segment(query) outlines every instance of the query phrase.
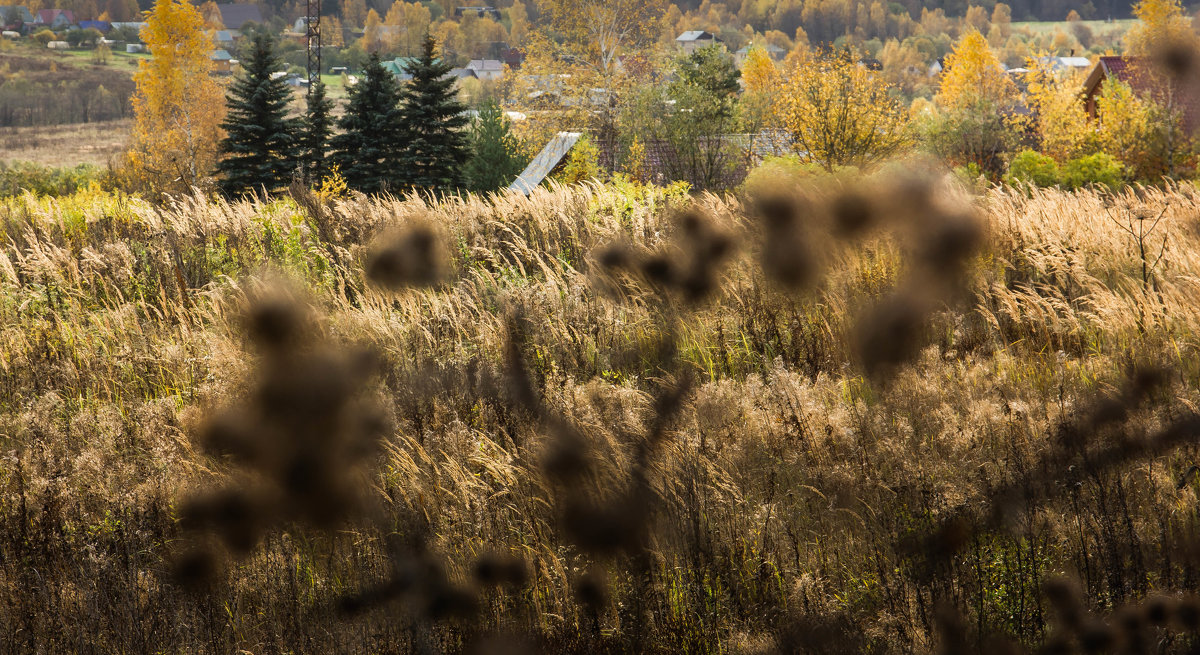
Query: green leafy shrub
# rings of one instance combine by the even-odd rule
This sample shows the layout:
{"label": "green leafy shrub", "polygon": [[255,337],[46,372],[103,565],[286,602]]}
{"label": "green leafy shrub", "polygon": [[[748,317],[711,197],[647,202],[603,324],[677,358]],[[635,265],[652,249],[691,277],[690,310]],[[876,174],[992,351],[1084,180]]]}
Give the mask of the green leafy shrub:
{"label": "green leafy shrub", "polygon": [[833,173],[829,173],[820,164],[802,161],[798,155],[790,154],[782,156],[766,156],[760,165],[749,172],[743,183],[743,188],[748,192],[766,191],[777,187],[780,182],[790,182],[831,175],[836,178],[849,178],[858,175],[858,168],[846,166],[835,166]]}
{"label": "green leafy shrub", "polygon": [[1059,184],[1061,175],[1058,164],[1050,157],[1030,149],[1026,149],[1017,154],[1009,164],[1008,172],[1004,178],[1005,182],[1012,185],[1027,184],[1039,187],[1049,187]]}
{"label": "green leafy shrub", "polygon": [[1092,185],[1104,185],[1111,189],[1116,189],[1124,183],[1125,173],[1125,167],[1123,163],[1106,153],[1096,153],[1074,159],[1063,165],[1062,170],[1062,182],[1068,189],[1077,189]]}
{"label": "green leafy shrub", "polygon": [[73,167],[65,167],[59,168],[42,166],[28,162],[19,162],[8,164],[0,162],[0,198],[18,195],[26,191],[42,196],[59,196],[70,195],[94,182],[101,182],[102,170],[94,165],[84,164]]}

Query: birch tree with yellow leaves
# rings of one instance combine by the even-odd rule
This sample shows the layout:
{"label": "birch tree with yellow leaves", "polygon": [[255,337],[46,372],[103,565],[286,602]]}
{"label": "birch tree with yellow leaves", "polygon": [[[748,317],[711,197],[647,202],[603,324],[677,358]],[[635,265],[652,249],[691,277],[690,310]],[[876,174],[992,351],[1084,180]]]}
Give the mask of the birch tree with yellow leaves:
{"label": "birch tree with yellow leaves", "polygon": [[188,193],[194,188],[206,189],[211,185],[222,131],[219,126],[225,114],[225,103],[221,87],[210,75],[212,42],[205,32],[205,22],[197,8],[184,0],[157,0],[141,35],[154,56],[141,62],[134,76],[136,88],[132,101],[134,117],[131,148],[128,154],[129,173],[135,185],[156,193]]}
{"label": "birch tree with yellow leaves", "polygon": [[1125,51],[1127,56],[1154,58],[1162,54],[1163,49],[1169,47],[1197,47],[1197,36],[1185,11],[1178,0],[1141,0],[1133,6],[1133,12],[1138,21],[1125,34]]}
{"label": "birch tree with yellow leaves", "polygon": [[[759,144],[757,142],[764,131],[774,131],[781,127],[776,109],[778,92],[782,79],[780,71],[765,49],[759,45],[751,47],[743,64],[741,77],[744,87],[739,103],[739,116],[743,131],[749,134],[752,146],[747,152],[754,152]],[[785,153],[775,151],[774,155],[780,155]]]}
{"label": "birch tree with yellow leaves", "polygon": [[990,49],[987,39],[977,31],[971,30],[965,33],[946,58],[938,92],[934,98],[936,106],[923,113],[919,121],[922,142],[925,148],[952,165],[967,167],[972,174],[983,173],[994,179],[1004,172],[1004,157],[1019,143],[1027,121],[1013,109],[1018,97],[1016,85],[1008,76],[999,60]]}
{"label": "birch tree with yellow leaves", "polygon": [[998,58],[993,54],[985,37],[976,30],[969,30],[946,57],[939,89],[934,101],[941,107],[948,109],[970,107],[982,102],[996,108],[1006,107],[1015,100],[1017,93],[1016,85],[1008,76]]}

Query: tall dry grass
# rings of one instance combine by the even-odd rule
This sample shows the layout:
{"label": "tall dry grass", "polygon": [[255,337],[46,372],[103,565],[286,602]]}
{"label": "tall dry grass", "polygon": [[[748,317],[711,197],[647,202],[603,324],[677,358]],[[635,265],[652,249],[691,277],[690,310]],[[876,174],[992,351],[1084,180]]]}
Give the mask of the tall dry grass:
{"label": "tall dry grass", "polygon": [[[1200,399],[1195,295],[1200,269],[1197,192],[1187,185],[1104,194],[998,189],[976,199],[939,187],[938,200],[980,218],[982,245],[964,266],[931,279],[917,269],[931,226],[914,217],[910,230],[875,229],[848,241],[817,239],[806,284],[771,274],[752,200],[672,195],[656,188],[595,186],[430,202],[415,198],[323,202],[310,196],[233,204],[190,197],[165,208],[95,191],[57,199],[13,198],[0,207],[0,636],[4,652],[365,652],[491,650],[709,652],[902,652],[981,647],[995,636],[1027,648],[1074,640],[1073,622],[1053,619],[1052,606],[1104,612],[1163,593],[1195,590],[1198,578],[1196,447],[1181,433]],[[334,349],[370,347],[379,359],[360,396],[382,409],[388,430],[368,457],[367,510],[332,529],[277,511],[253,529],[244,554],[215,549],[198,591],[177,577],[190,552],[209,543],[190,528],[191,499],[245,482],[247,469],[202,449],[208,417],[256,398],[270,381],[271,354],[247,342],[243,308],[282,278],[308,295],[316,315],[311,338]],[[712,293],[696,302],[653,275],[613,274],[613,243],[633,262],[661,251],[683,262],[694,236],[676,217],[696,208],[733,253],[712,269]],[[431,230],[446,254],[444,275],[431,286],[390,292],[370,284],[363,272],[378,239],[417,225]],[[878,302],[940,286],[911,336],[910,356],[878,375],[856,337],[882,319]],[[588,473],[563,478],[551,465],[565,435],[587,447]],[[1159,262],[1144,278],[1138,246],[1120,225],[1163,216],[1146,240]],[[904,213],[906,205],[866,184],[856,190],[879,219]],[[808,216],[845,214],[840,190],[808,193]],[[1149,625],[1147,641],[1162,650],[1187,650],[1191,636]],[[1064,576],[1077,581],[1079,602],[1049,581]]]}

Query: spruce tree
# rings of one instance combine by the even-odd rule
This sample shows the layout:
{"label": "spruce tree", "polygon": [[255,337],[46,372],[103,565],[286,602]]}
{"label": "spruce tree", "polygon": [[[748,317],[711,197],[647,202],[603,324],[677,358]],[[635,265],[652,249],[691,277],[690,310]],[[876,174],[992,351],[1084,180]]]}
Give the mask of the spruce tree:
{"label": "spruce tree", "polygon": [[524,160],[520,157],[518,143],[510,131],[509,123],[496,100],[489,99],[480,109],[478,117],[470,129],[471,155],[464,169],[464,183],[469,190],[477,192],[487,192],[501,189],[512,183],[524,168]]}
{"label": "spruce tree", "polygon": [[330,162],[327,157],[332,131],[332,102],[325,94],[325,85],[318,81],[307,96],[307,111],[301,143],[301,166],[305,182],[310,185],[317,185],[330,174]]}
{"label": "spruce tree", "polygon": [[403,105],[404,117],[410,131],[402,155],[405,183],[418,190],[449,191],[461,186],[463,168],[470,154],[468,136],[464,128],[468,122],[465,105],[459,101],[455,87],[455,80],[447,75],[452,67],[447,63],[435,57],[435,40],[427,33],[421,55],[406,67],[413,78],[405,91]]}
{"label": "spruce tree", "polygon": [[349,105],[337,125],[343,130],[332,139],[332,162],[338,166],[349,187],[367,193],[376,193],[405,186],[400,180],[401,168],[401,151],[408,132],[399,104],[401,91],[395,77],[381,66],[378,54],[372,54],[364,71],[364,78],[349,89]]}
{"label": "spruce tree", "polygon": [[287,116],[291,92],[285,81],[271,75],[282,67],[270,37],[261,33],[255,36],[249,56],[244,63],[244,73],[235,80],[227,97],[227,116],[220,126],[227,132],[219,147],[222,157],[217,166],[221,179],[218,186],[229,196],[264,190],[276,191],[289,184],[297,163],[297,150],[300,122]]}

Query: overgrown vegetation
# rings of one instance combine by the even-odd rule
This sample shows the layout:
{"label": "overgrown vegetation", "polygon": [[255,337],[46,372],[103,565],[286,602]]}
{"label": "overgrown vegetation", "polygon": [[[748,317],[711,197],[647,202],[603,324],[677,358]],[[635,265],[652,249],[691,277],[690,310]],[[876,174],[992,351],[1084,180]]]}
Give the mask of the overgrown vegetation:
{"label": "overgrown vegetation", "polygon": [[[1198,493],[1191,411],[1200,400],[1195,291],[1199,196],[1189,185],[1109,192],[996,188],[974,200],[941,183],[848,178],[775,205],[624,183],[438,201],[309,195],[253,203],[184,198],[163,207],[93,189],[57,199],[10,197],[0,207],[0,598],[0,651],[312,652],[453,651],[516,644],[540,651],[784,652],[978,650],[994,636],[1029,647],[1084,638],[1150,639],[1165,651],[1187,651],[1194,604],[1152,597],[1195,588]],[[331,529],[322,504],[259,518],[257,511],[342,478],[294,486],[271,462],[231,448],[208,418],[223,407],[237,412],[229,425],[259,425],[251,443],[288,443],[279,453],[331,452],[366,464],[365,508]],[[289,407],[325,421],[352,399],[382,409],[374,449],[312,451],[319,438],[287,440]],[[309,291],[315,319],[260,303],[247,324],[242,310],[281,274]],[[1149,598],[1138,612],[1107,626],[1086,615]],[[321,353],[373,350],[371,368]],[[1079,581],[1079,596],[1046,582],[1063,574]],[[963,282],[954,294],[929,295],[948,281]],[[1158,216],[1153,231],[1125,229]],[[369,277],[404,289],[382,292]]]}
{"label": "overgrown vegetation", "polygon": [[0,52],[0,127],[47,125],[94,122],[128,118],[131,114],[129,99],[133,91],[134,85],[129,72],[102,68],[80,68],[58,64],[50,59]]}

